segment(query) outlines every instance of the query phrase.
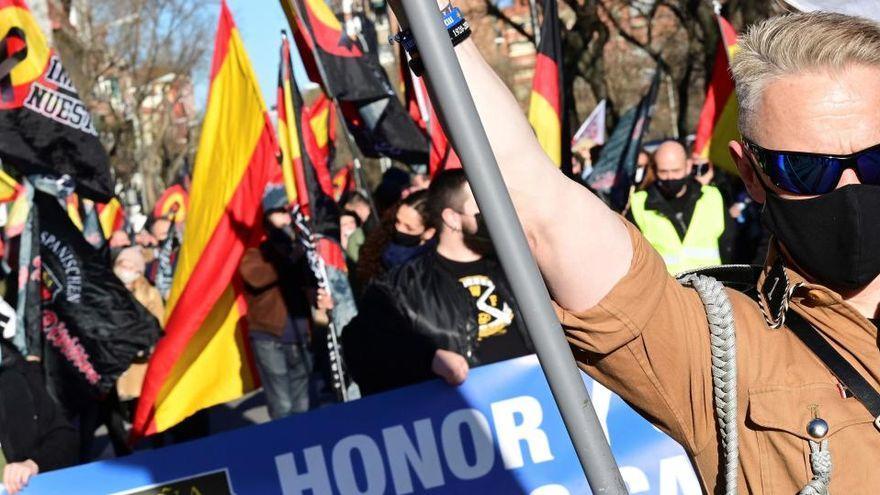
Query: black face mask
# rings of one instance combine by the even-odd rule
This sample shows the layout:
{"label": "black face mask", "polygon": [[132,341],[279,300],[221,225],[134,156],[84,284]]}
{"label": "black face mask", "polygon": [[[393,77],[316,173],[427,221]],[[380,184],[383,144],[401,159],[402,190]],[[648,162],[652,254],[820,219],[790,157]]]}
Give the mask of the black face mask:
{"label": "black face mask", "polygon": [[767,228],[785,248],[796,264],[818,282],[833,289],[857,289],[865,286],[880,274],[880,200],[880,187],[858,184],[845,186],[829,193],[807,200],[787,200],[769,192],[762,213],[762,219]]}
{"label": "black face mask", "polygon": [[668,180],[657,179],[655,182],[659,191],[667,199],[675,198],[687,184],[691,181],[691,176],[678,179],[666,179]]}
{"label": "black face mask", "polygon": [[470,249],[475,252],[482,255],[489,255],[494,253],[494,247],[486,225],[480,212],[474,215],[477,225],[477,231],[472,233],[464,229],[462,231],[465,245]]}
{"label": "black face mask", "polygon": [[405,247],[415,247],[421,244],[421,236],[417,235],[409,234],[398,231],[395,229],[393,237],[393,242],[398,245]]}

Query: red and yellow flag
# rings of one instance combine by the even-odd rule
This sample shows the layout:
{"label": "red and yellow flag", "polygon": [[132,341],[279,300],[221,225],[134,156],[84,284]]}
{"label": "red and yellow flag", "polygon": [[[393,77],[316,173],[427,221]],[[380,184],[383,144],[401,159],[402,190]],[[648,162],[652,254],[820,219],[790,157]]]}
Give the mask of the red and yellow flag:
{"label": "red and yellow flag", "polygon": [[289,200],[293,204],[299,204],[302,209],[304,215],[309,215],[307,186],[304,180],[296,180],[305,176],[302,152],[302,141],[297,123],[296,110],[294,103],[294,85],[289,38],[284,34],[282,42],[277,95],[277,108],[278,142],[281,152],[281,164],[285,189]]}
{"label": "red and yellow flag", "polygon": [[740,139],[737,123],[738,119],[738,104],[735,93],[735,87],[729,71],[729,61],[738,48],[736,31],[730,23],[721,16],[717,16],[721,34],[711,79],[709,84],[705,102],[701,112],[697,127],[694,148],[695,153],[705,158],[729,172],[737,174],[737,170],[728,150],[728,141]]}
{"label": "red and yellow flag", "polygon": [[541,38],[537,55],[528,116],[530,122],[544,151],[558,167],[562,165],[563,147],[562,133],[563,115],[562,73],[561,71],[562,53],[557,4],[556,0],[544,0],[543,5],[544,16],[541,29]]}
{"label": "red and yellow flag", "polygon": [[188,194],[182,184],[175,184],[165,190],[156,203],[153,210],[153,218],[168,218],[173,212],[175,223],[183,223],[186,219],[186,214],[189,201]]}
{"label": "red and yellow flag", "polygon": [[186,235],[181,248],[166,313],[165,335],[159,342],[150,362],[131,433],[134,439],[166,430],[199,410],[232,400],[255,388],[257,380],[249,355],[244,325],[245,307],[241,282],[237,275],[239,262],[246,248],[258,245],[261,235],[261,199],[265,187],[277,165],[274,133],[261,92],[238,31],[224,0],[222,4],[213,60],[209,95],[190,194],[190,206]]}
{"label": "red and yellow flag", "polygon": [[105,238],[109,239],[113,233],[124,228],[125,222],[125,211],[122,205],[118,199],[114,197],[107,204],[97,204],[98,215],[100,224]]}

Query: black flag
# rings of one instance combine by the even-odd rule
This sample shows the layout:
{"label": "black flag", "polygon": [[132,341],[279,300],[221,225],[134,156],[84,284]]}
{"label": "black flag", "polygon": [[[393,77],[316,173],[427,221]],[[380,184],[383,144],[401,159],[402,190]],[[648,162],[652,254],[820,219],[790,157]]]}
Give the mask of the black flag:
{"label": "black flag", "polygon": [[44,340],[62,356],[95,391],[105,393],[114,386],[117,378],[127,369],[138,354],[146,353],[157,340],[161,331],[158,321],[130,293],[112,271],[105,251],[96,249],[86,241],[54,197],[37,191],[34,199],[39,217],[43,286],[42,316]]}
{"label": "black flag", "polygon": [[359,40],[347,36],[337,18],[323,0],[286,0],[283,5],[291,17],[294,38],[306,70],[311,80],[322,83],[326,93],[338,102],[348,128],[362,153],[373,158],[384,156],[409,164],[428,164],[428,141],[409,116],[395,93],[386,73],[374,57],[365,52]]}
{"label": "black flag", "polygon": [[55,176],[69,175],[76,183],[77,193],[100,202],[108,202],[112,196],[113,187],[107,154],[99,140],[92,117],[76,91],[56,52],[49,47],[37,24],[23,0],[4,1],[0,10],[0,24],[7,32],[0,32],[0,159],[27,175],[37,174]]}

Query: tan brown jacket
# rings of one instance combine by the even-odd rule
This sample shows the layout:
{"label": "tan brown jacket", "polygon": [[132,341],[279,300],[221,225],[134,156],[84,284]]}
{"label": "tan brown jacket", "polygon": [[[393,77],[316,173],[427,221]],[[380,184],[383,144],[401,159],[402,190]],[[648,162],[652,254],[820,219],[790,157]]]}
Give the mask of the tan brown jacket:
{"label": "tan brown jacket", "polygon": [[[705,310],[695,291],[684,288],[667,273],[664,263],[633,225],[627,224],[635,249],[630,271],[597,306],[579,315],[557,308],[558,314],[581,367],[640,411],[643,415],[679,442],[691,457],[704,491],[714,493],[719,469],[718,438],[712,395],[709,334]],[[786,328],[770,330],[758,305],[744,294],[729,290],[734,310],[737,340],[740,469],[739,492],[794,495],[812,479],[806,426],[815,414],[829,422],[829,448],[833,461],[830,494],[880,493],[880,432],[874,427],[871,415],[855,398],[843,398],[837,380],[820,360]],[[791,306],[817,327],[830,342],[875,387],[880,388],[880,353],[877,342],[877,329],[835,293],[821,286],[806,284],[794,293]],[[788,271],[791,282],[803,282],[802,278]]]}

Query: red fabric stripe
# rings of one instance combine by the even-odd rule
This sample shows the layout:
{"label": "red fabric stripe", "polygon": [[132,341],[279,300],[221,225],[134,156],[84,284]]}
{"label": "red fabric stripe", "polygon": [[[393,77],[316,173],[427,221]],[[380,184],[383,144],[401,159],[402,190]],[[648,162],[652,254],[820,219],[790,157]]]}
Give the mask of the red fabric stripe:
{"label": "red fabric stripe", "polygon": [[722,39],[718,43],[714,65],[704,104],[698,122],[694,147],[696,153],[702,153],[707,145],[711,140],[714,129],[723,112],[728,100],[734,97],[735,86],[729,71],[728,52],[726,40],[736,40],[736,33],[731,25],[722,17],[718,17],[722,33]]}
{"label": "red fabric stripe", "polygon": [[533,91],[537,92],[543,96],[554,109],[557,115],[561,115],[561,96],[559,84],[559,68],[555,60],[540,52],[536,58],[535,72],[533,83]]}
{"label": "red fabric stripe", "polygon": [[358,45],[347,38],[347,36],[339,30],[323,23],[319,18],[309,7],[307,2],[299,2],[305,10],[309,20],[309,24],[312,29],[314,40],[321,49],[326,52],[335,56],[346,58],[360,58],[363,54]]}
{"label": "red fabric stripe", "polygon": [[221,0],[221,13],[218,25],[211,70],[210,80],[213,81],[225,61],[229,48],[229,43],[232,31],[235,27],[235,23],[229,10],[225,0]]}
{"label": "red fabric stripe", "polygon": [[[327,137],[327,143],[324,148],[318,146],[317,137],[314,132],[311,124],[312,120],[320,115],[325,109],[329,112],[333,111],[332,104],[325,94],[321,93],[311,106],[304,106],[302,112],[302,117],[303,141],[305,145],[305,151],[307,152],[315,170],[316,179],[322,191],[331,198],[333,194],[333,188],[329,168],[330,151],[329,147],[330,143],[329,134]],[[331,123],[329,117],[328,119],[328,127]]]}
{"label": "red fabric stripe", "polygon": [[324,237],[320,237],[316,245],[316,250],[319,255],[324,261],[326,265],[334,267],[342,271],[347,273],[347,267],[344,254],[340,245],[336,242],[330,239]]}
{"label": "red fabric stripe", "polygon": [[148,435],[155,432],[153,417],[155,410],[155,402],[169,374],[193,335],[197,332],[217,300],[235,276],[242,255],[247,247],[258,245],[262,236],[261,221],[262,210],[253,206],[261,204],[263,191],[277,162],[275,156],[275,143],[271,125],[266,114],[266,124],[245,172],[237,188],[198,262],[165,327],[166,334],[158,343],[149,365],[132,431],[133,438],[137,438],[138,432]]}

